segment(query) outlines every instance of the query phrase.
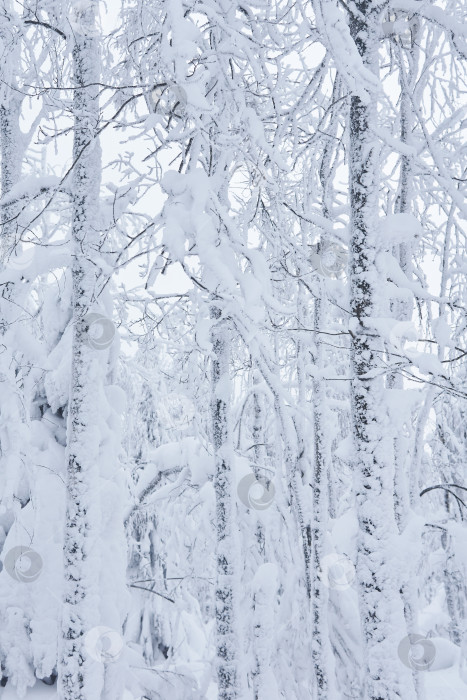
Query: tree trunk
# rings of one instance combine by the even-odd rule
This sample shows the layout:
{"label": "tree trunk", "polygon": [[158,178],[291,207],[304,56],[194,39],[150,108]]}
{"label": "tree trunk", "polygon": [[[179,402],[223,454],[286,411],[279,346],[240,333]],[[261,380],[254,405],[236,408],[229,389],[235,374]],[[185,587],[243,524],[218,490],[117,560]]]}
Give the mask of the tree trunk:
{"label": "tree trunk", "polygon": [[[0,506],[12,510],[17,507],[15,501],[24,481],[23,459],[25,414],[23,397],[17,376],[18,364],[11,342],[11,329],[22,312],[22,302],[15,294],[22,286],[14,284],[13,279],[21,274],[9,265],[9,261],[15,250],[17,223],[14,217],[17,212],[17,205],[5,204],[0,207],[1,234],[0,239],[0,263],[2,271],[10,269],[13,274],[7,277],[6,284],[1,284],[0,309],[1,378],[0,407],[0,469],[2,476],[0,491]],[[2,83],[0,89],[0,140],[1,162],[1,198],[5,197],[20,180],[24,148],[19,123],[22,96],[15,90],[15,76],[20,74],[20,55],[18,42],[14,34],[14,16],[9,3],[3,2],[0,23],[0,44],[4,47],[10,47],[7,64],[2,66]],[[12,607],[11,599],[6,606],[2,604],[1,617],[7,643],[0,648],[0,678],[6,678],[7,669],[21,669],[24,655],[11,647],[11,639],[15,629],[7,610]],[[10,341],[5,343],[5,336],[10,330]]]}
{"label": "tree trunk", "polygon": [[66,514],[64,552],[64,599],[62,625],[62,644],[59,667],[59,696],[61,700],[100,700],[102,691],[104,667],[86,645],[86,634],[99,623],[99,561],[97,547],[99,532],[99,410],[101,366],[100,351],[90,345],[86,315],[90,310],[96,291],[96,268],[93,262],[99,237],[98,228],[99,193],[101,172],[101,151],[96,135],[99,118],[98,88],[99,74],[99,57],[97,39],[93,34],[96,3],[91,1],[77,12],[74,27],[73,67],[75,88],[73,97],[74,127],[72,198],[72,318],[73,326],[71,387],[67,431],[67,461]]}
{"label": "tree trunk", "polygon": [[[409,477],[407,471],[412,465],[407,459],[407,439],[398,435],[394,439],[395,459],[395,481],[394,486],[396,519],[399,531],[402,535],[408,526],[411,512]],[[401,94],[400,102],[401,142],[410,145],[413,122],[411,96],[415,90],[418,70],[413,50],[409,58],[410,68],[406,74],[402,57],[399,65]],[[407,571],[402,572],[404,579],[401,586],[401,591],[408,634],[418,633],[416,612],[417,602],[417,590],[416,575],[418,559],[418,551],[414,551],[411,559],[413,566]],[[413,172],[412,161],[406,154],[401,156],[399,192],[396,204],[397,213],[411,214],[413,191]],[[393,252],[407,278],[412,279],[412,246],[402,243]],[[399,321],[409,322],[412,317],[413,305],[410,301],[399,300],[391,304]],[[414,670],[413,675],[418,700],[422,700],[424,695],[423,675]],[[401,390],[403,386],[402,376],[396,373],[388,376],[388,387]],[[412,27],[412,45],[418,44],[418,25]],[[398,429],[402,431],[401,424]]]}
{"label": "tree trunk", "polygon": [[[22,96],[15,88],[15,77],[20,71],[20,46],[12,28],[15,19],[11,12],[4,7],[5,15],[0,21],[0,42],[5,46],[12,46],[8,64],[2,71],[3,82],[0,93],[0,138],[1,160],[1,197],[4,197],[20,182],[24,147],[19,123],[22,100]],[[21,452],[24,447],[24,437],[21,429],[25,422],[24,407],[18,388],[19,381],[17,376],[18,362],[15,358],[10,334],[10,342],[2,342],[1,363],[2,387],[0,398],[0,416],[2,428],[0,438],[0,460],[3,486],[0,495],[2,505],[11,508],[22,478]],[[1,234],[0,239],[0,257],[2,268],[6,266],[13,274],[1,288],[0,307],[0,337],[8,333],[23,314],[23,300],[19,297],[23,287],[13,282],[21,277],[21,263],[15,266],[15,249],[20,237],[17,233],[17,222],[15,216],[19,210],[17,204],[6,204],[0,207]]]}
{"label": "tree trunk", "polygon": [[[363,697],[367,700],[408,700],[415,697],[412,680],[398,659],[397,646],[406,633],[398,584],[392,573],[398,569],[393,552],[397,529],[395,520],[393,492],[394,476],[394,450],[387,426],[384,383],[378,371],[378,361],[381,345],[369,329],[368,319],[379,315],[377,295],[378,276],[375,264],[375,235],[378,224],[379,144],[372,128],[377,126],[377,100],[374,94],[366,104],[356,95],[351,97],[349,172],[351,215],[351,256],[350,279],[351,286],[352,382],[352,418],[355,453],[357,511],[359,524],[357,571],[359,586],[359,604],[363,630],[366,666]],[[379,31],[384,3],[377,0],[361,0],[354,4],[350,19],[351,34],[366,67],[378,75],[377,55]]]}
{"label": "tree trunk", "polygon": [[[328,597],[321,573],[321,567],[325,553],[324,542],[329,521],[328,510],[328,488],[329,462],[326,446],[326,398],[323,378],[313,377],[314,461],[313,492],[313,520],[312,531],[313,553],[313,584],[312,607],[313,621],[312,654],[317,685],[317,700],[326,700],[334,690],[331,679],[332,669],[332,656],[329,639],[328,616]],[[321,336],[316,331],[315,340],[317,351],[315,363],[319,371],[323,366]],[[321,301],[318,297],[315,301],[314,320],[314,329],[318,331],[321,327]]]}
{"label": "tree trunk", "polygon": [[238,672],[238,659],[240,652],[236,627],[238,620],[236,613],[237,605],[237,593],[235,583],[235,562],[236,545],[233,526],[232,442],[228,414],[230,399],[230,379],[229,375],[230,347],[229,329],[219,307],[213,304],[211,308],[211,339],[213,348],[211,413],[215,461],[216,531],[217,580],[216,585],[216,641],[218,665],[217,671],[219,700],[233,700],[240,697],[240,680]]}

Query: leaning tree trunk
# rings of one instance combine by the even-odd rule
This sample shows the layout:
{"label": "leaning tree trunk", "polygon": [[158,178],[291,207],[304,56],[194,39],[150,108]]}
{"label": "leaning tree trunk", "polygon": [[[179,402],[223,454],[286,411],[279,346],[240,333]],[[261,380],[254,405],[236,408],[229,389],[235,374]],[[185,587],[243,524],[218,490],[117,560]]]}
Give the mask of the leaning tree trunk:
{"label": "leaning tree trunk", "polygon": [[103,686],[103,664],[99,664],[93,638],[87,646],[86,634],[95,628],[99,619],[99,553],[97,548],[99,533],[99,407],[102,370],[100,353],[89,340],[88,314],[96,292],[96,268],[93,262],[98,242],[98,218],[101,169],[101,154],[97,134],[99,115],[98,91],[99,73],[99,51],[94,29],[96,1],[90,0],[77,11],[74,26],[73,69],[75,87],[73,97],[74,131],[72,190],[72,364],[67,433],[66,516],[64,550],[64,594],[61,649],[59,655],[59,700],[100,700]]}
{"label": "leaning tree trunk", "polygon": [[228,321],[222,317],[221,309],[214,303],[211,307],[211,339],[213,348],[211,413],[215,462],[216,530],[216,550],[217,570],[216,593],[216,641],[218,665],[217,672],[219,700],[233,700],[240,697],[240,684],[241,680],[238,676],[238,657],[240,652],[236,630],[237,623],[236,614],[235,558],[236,544],[234,535],[233,514],[234,505],[232,475],[232,441],[229,422],[230,384],[230,343]]}
{"label": "leaning tree trunk", "polygon": [[[379,158],[380,145],[373,129],[377,124],[377,97],[374,93],[366,103],[356,95],[351,97],[349,171],[351,215],[351,258],[350,273],[351,295],[351,316],[352,420],[355,454],[357,512],[359,525],[357,566],[360,614],[362,622],[366,668],[362,698],[366,700],[411,700],[415,695],[412,678],[398,658],[398,645],[406,633],[398,583],[393,572],[398,570],[394,544],[397,533],[394,510],[394,449],[388,428],[384,385],[378,361],[382,347],[371,328],[371,317],[379,315],[377,291],[378,277],[375,261],[376,251],[375,241],[378,222],[378,193],[380,181]],[[353,4],[350,16],[351,34],[367,69],[378,74],[377,56],[380,24],[385,3],[380,0],[359,0]]]}

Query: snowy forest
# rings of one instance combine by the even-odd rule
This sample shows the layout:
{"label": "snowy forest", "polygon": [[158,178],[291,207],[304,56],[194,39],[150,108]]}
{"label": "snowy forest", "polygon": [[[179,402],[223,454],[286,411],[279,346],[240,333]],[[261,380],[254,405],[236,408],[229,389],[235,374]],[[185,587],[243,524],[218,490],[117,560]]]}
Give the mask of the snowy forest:
{"label": "snowy forest", "polygon": [[0,700],[467,700],[467,246],[467,4],[459,0],[67,0],[0,0]]}

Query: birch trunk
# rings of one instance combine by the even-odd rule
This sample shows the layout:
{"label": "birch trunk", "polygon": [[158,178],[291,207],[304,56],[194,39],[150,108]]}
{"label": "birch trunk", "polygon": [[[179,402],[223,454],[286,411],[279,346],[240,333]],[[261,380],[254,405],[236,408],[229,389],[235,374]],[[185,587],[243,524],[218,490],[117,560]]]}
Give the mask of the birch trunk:
{"label": "birch trunk", "polygon": [[255,653],[258,673],[255,678],[255,700],[274,700],[279,697],[277,685],[272,668],[273,659],[274,615],[275,600],[277,593],[277,573],[275,564],[267,563],[259,567],[260,582],[253,580],[253,612]]}
{"label": "birch trunk", "polygon": [[[5,47],[10,46],[7,65],[2,68],[2,84],[0,92],[0,138],[1,160],[1,196],[4,197],[20,182],[24,149],[22,136],[19,124],[22,96],[16,89],[16,76],[20,70],[20,46],[14,30],[14,16],[8,3],[2,3],[4,16],[0,22],[0,42]],[[2,343],[2,368],[3,381],[0,402],[0,414],[2,427],[0,437],[0,455],[4,485],[9,484],[9,489],[4,487],[1,499],[4,505],[11,508],[15,490],[21,479],[21,450],[24,437],[21,433],[21,426],[25,421],[24,410],[18,389],[17,366],[11,346],[11,341]],[[0,336],[6,336],[22,313],[22,300],[14,294],[19,290],[12,280],[20,276],[20,272],[10,267],[12,278],[1,288],[0,308],[1,312],[0,327]],[[17,222],[15,216],[18,210],[17,204],[6,204],[0,207],[1,234],[0,241],[0,260],[8,265],[10,261],[14,257],[16,244],[20,237],[17,233]]]}
{"label": "birch trunk", "polygon": [[[62,626],[62,643],[59,664],[59,696],[61,700],[100,700],[103,683],[103,665],[94,659],[86,647],[86,634],[99,622],[99,562],[96,558],[96,545],[99,534],[99,511],[98,498],[99,476],[99,427],[98,386],[101,373],[99,351],[90,347],[86,315],[89,311],[96,291],[96,268],[92,261],[96,252],[99,234],[97,229],[101,170],[101,153],[96,135],[99,118],[98,88],[99,76],[99,56],[97,40],[94,34],[96,3],[88,2],[78,11],[74,28],[73,68],[75,88],[73,98],[74,127],[72,201],[72,311],[73,317],[72,372],[67,431],[67,461],[66,514],[64,552],[64,596]],[[75,28],[82,26],[83,32]]]}
{"label": "birch trunk", "polygon": [[[6,85],[4,98],[0,107],[0,130],[1,152],[1,174],[2,198],[19,182],[21,176],[22,154],[22,138],[19,125],[21,98]],[[8,204],[1,207],[2,234],[1,239],[2,260],[11,253],[14,246],[17,226],[14,216],[16,207]]]}
{"label": "birch trunk", "polygon": [[238,670],[239,645],[236,629],[238,623],[235,612],[237,608],[235,577],[235,559],[236,545],[233,526],[233,511],[234,505],[232,475],[232,440],[228,417],[228,411],[230,399],[230,341],[227,321],[223,319],[220,307],[211,305],[211,340],[213,348],[211,413],[215,462],[216,538],[217,579],[216,586],[216,632],[218,694],[219,700],[233,700],[240,697],[239,689],[240,685]]}
{"label": "birch trunk", "polygon": [[[274,601],[271,602],[270,587],[265,590],[261,585],[252,597],[253,640],[253,649],[255,657],[255,664],[252,679],[255,700],[265,700],[269,692],[269,680],[271,675],[271,641],[273,637],[272,631],[274,622]],[[265,427],[266,417],[263,404],[265,399],[260,393],[254,392],[253,397],[253,414],[252,435],[255,460],[254,471],[257,478],[262,476],[261,469],[267,464],[267,457]],[[262,519],[258,517],[255,523],[256,544],[255,558],[260,568],[267,563],[266,554],[266,536],[268,529]],[[253,386],[259,385],[261,381],[260,372],[255,368],[252,373]],[[254,368],[254,360],[251,364]]]}
{"label": "birch trunk", "polygon": [[[321,576],[321,565],[325,554],[324,543],[329,520],[328,511],[328,487],[327,480],[329,473],[329,461],[326,448],[325,428],[326,424],[326,399],[323,379],[313,378],[314,460],[313,495],[313,520],[312,531],[313,553],[313,586],[312,607],[313,623],[312,646],[312,655],[317,685],[317,700],[326,700],[334,690],[331,682],[332,666],[332,655],[330,646],[328,626],[328,595]],[[321,311],[322,299],[316,298],[315,303],[314,317],[315,341],[317,349],[316,364],[319,370],[323,367],[323,353],[321,339],[318,331],[321,327]]]}
{"label": "birch trunk", "polygon": [[[406,438],[397,436],[394,441],[395,453],[395,481],[394,486],[396,519],[399,531],[402,535],[408,526],[411,511],[409,477],[406,472],[407,463],[406,459],[407,445]],[[406,74],[402,55],[400,59],[400,81],[401,93],[400,104],[401,142],[410,145],[413,122],[411,98],[415,91],[418,71],[415,52],[413,49],[408,58],[410,65]],[[402,573],[404,577],[401,588],[401,593],[404,606],[404,612],[408,634],[418,633],[416,611],[417,603],[416,572],[417,552],[413,552],[413,569]],[[404,154],[401,158],[401,167],[398,199],[396,203],[397,213],[411,213],[413,194],[413,173],[412,160]],[[394,252],[402,269],[408,278],[412,279],[412,246],[403,243],[398,246],[398,250]],[[398,320],[407,322],[411,320],[413,311],[412,302],[400,301],[393,304]],[[423,675],[413,670],[414,680],[418,700],[425,698]],[[388,388],[403,389],[403,381],[400,373],[388,377]],[[418,24],[412,26],[412,47],[417,46],[419,37]]]}
{"label": "birch trunk", "polygon": [[[394,556],[394,542],[397,532],[394,510],[393,488],[395,472],[393,443],[389,436],[383,379],[377,369],[381,344],[375,337],[369,337],[369,318],[379,315],[377,293],[378,276],[375,264],[375,234],[378,223],[379,157],[379,144],[372,128],[377,126],[377,102],[375,94],[366,103],[356,95],[351,97],[349,173],[351,213],[351,319],[352,346],[351,355],[352,377],[352,417],[356,465],[356,495],[359,526],[357,571],[359,584],[359,604],[362,623],[366,663],[363,696],[366,700],[408,700],[415,697],[414,684],[397,657],[398,644],[406,634],[398,583],[392,574],[398,568]],[[349,18],[351,34],[366,67],[378,75],[378,38],[384,3],[374,0],[359,0]]]}
{"label": "birch trunk", "polygon": [[[0,395],[0,469],[2,476],[0,491],[0,504],[2,508],[13,509],[17,495],[24,477],[21,454],[25,436],[22,430],[25,423],[24,404],[17,375],[18,364],[11,346],[11,331],[17,317],[21,315],[21,300],[15,298],[18,287],[12,280],[20,274],[13,270],[14,276],[1,286],[0,307],[0,329],[2,389]],[[2,68],[2,83],[0,89],[0,141],[1,163],[1,198],[5,197],[20,180],[24,148],[19,125],[21,96],[15,89],[15,76],[20,72],[20,61],[18,41],[14,35],[14,19],[9,2],[2,2],[0,24],[0,43],[3,49],[8,48],[8,54],[2,56],[5,62]],[[0,239],[0,257],[2,272],[15,249],[17,224],[15,217],[17,205],[5,204],[0,207],[1,234]],[[11,645],[2,645],[0,652],[0,676],[2,681],[16,664],[20,669],[23,658]],[[2,614],[2,626],[11,632],[9,619]],[[4,336],[10,332],[9,342]]]}

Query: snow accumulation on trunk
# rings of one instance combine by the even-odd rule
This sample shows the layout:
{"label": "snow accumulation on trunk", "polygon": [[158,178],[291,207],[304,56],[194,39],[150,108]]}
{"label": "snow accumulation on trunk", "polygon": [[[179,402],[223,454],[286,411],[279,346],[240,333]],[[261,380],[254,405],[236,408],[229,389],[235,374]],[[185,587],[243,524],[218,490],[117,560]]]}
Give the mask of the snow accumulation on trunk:
{"label": "snow accumulation on trunk", "polygon": [[236,629],[238,622],[236,615],[238,608],[238,587],[235,582],[237,574],[236,546],[234,530],[234,513],[231,432],[229,424],[230,382],[230,342],[228,325],[214,301],[211,308],[213,360],[212,369],[212,426],[215,463],[216,525],[216,547],[217,569],[216,596],[216,616],[219,695],[220,700],[233,700],[240,697],[239,689],[241,680],[238,676],[238,659],[240,651]]}
{"label": "snow accumulation on trunk", "polygon": [[[99,617],[99,602],[97,546],[100,524],[99,471],[99,418],[102,380],[101,357],[88,341],[90,330],[87,317],[95,301],[97,280],[92,258],[96,251],[99,233],[100,146],[97,137],[99,114],[98,96],[99,66],[98,44],[96,38],[77,33],[73,50],[74,83],[73,112],[75,123],[73,157],[76,162],[73,174],[72,197],[72,273],[73,283],[72,306],[72,358],[71,389],[67,430],[67,482],[64,554],[65,558],[65,580],[62,630],[63,638],[59,671],[59,684],[62,700],[90,700],[101,697],[102,675],[92,670],[93,660],[87,654],[84,646],[85,636]],[[80,13],[80,19],[93,25],[96,5],[90,5]]]}
{"label": "snow accumulation on trunk", "polygon": [[[10,46],[10,52],[4,70],[5,83],[0,90],[0,124],[1,180],[2,196],[8,194],[17,186],[21,179],[24,151],[22,134],[20,128],[21,98],[16,87],[16,74],[19,70],[20,54],[19,40],[12,27],[15,16],[5,15],[0,22],[0,40],[4,46]],[[16,389],[17,359],[16,361],[11,340],[4,345],[1,361],[3,384],[0,401],[0,412],[2,424],[2,433],[0,444],[4,484],[1,494],[2,502],[11,505],[11,500],[17,496],[21,474],[22,428],[25,422],[20,393]],[[9,263],[21,250],[18,233],[17,216],[17,207],[13,204],[3,204],[0,213],[1,223],[0,254],[4,269],[8,270]],[[0,336],[12,339],[15,329],[15,323],[21,315],[21,309],[15,308],[15,299],[21,299],[13,281],[9,280],[3,286],[0,304],[1,312]]]}
{"label": "snow accumulation on trunk", "polygon": [[[377,108],[378,101],[376,93],[365,100],[356,95],[351,97],[349,170],[351,221],[351,261],[350,265],[351,305],[352,428],[355,452],[357,510],[359,525],[357,565],[360,609],[365,647],[366,679],[366,696],[372,700],[391,700],[395,698],[416,698],[411,678],[397,667],[397,651],[399,640],[406,636],[402,603],[400,599],[395,539],[397,534],[393,491],[395,463],[394,446],[389,431],[387,406],[385,402],[384,380],[379,370],[379,354],[383,345],[371,330],[371,317],[379,315],[378,290],[378,277],[375,261],[376,248],[375,244],[378,222],[381,145],[374,132],[378,117]],[[366,68],[377,77],[379,72],[378,45],[379,24],[384,3],[366,0],[355,4],[356,11],[350,18],[351,33]]]}
{"label": "snow accumulation on trunk", "polygon": [[[115,330],[112,320],[102,311],[101,280],[97,273],[95,258],[101,245],[99,200],[101,177],[101,150],[98,133],[100,122],[99,96],[100,66],[99,45],[95,28],[97,5],[91,1],[78,10],[73,44],[73,113],[74,123],[73,166],[71,186],[72,208],[71,238],[72,242],[72,290],[70,331],[72,335],[71,382],[67,428],[67,450],[66,511],[64,549],[64,596],[59,668],[59,693],[61,700],[94,700],[117,696],[119,684],[114,678],[115,668],[103,662],[119,656],[122,646],[120,620],[122,611],[111,608],[119,599],[119,576],[123,575],[123,559],[119,559],[121,544],[114,545],[112,539],[123,534],[122,523],[118,521],[119,494],[109,477],[115,469],[115,434],[109,433],[107,420],[110,413],[105,387],[108,382],[109,349],[113,341]],[[113,523],[107,512],[112,501],[116,517]],[[105,568],[115,566],[116,576]]]}

